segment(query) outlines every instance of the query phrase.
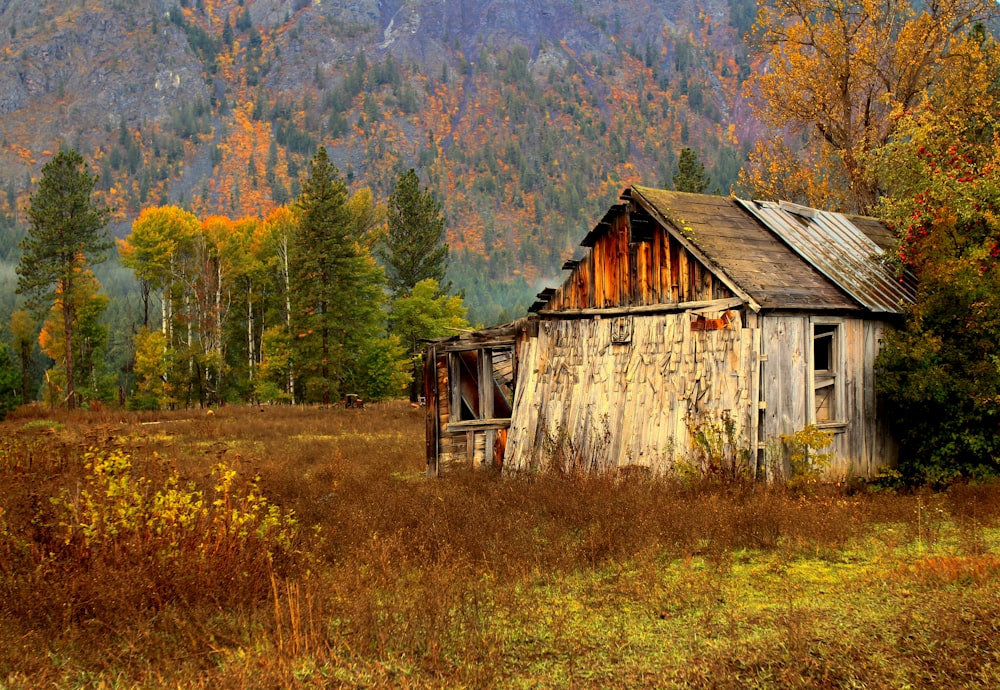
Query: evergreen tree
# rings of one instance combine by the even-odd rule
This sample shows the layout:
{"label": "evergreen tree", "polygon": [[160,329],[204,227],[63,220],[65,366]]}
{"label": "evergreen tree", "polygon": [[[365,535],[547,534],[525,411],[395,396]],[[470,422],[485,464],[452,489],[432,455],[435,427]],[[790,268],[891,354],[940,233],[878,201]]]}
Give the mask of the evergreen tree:
{"label": "evergreen tree", "polygon": [[441,293],[449,292],[450,285],[442,285],[448,267],[449,247],[444,241],[445,221],[440,203],[435,200],[428,189],[420,189],[418,177],[412,168],[400,176],[388,202],[388,233],[378,254],[386,266],[388,283],[394,300],[402,296],[409,296],[417,283],[427,279],[434,279],[441,285]]}
{"label": "evergreen tree", "polygon": [[14,409],[20,402],[19,390],[20,386],[20,376],[6,344],[0,341],[0,422],[4,419],[8,411]]}
{"label": "evergreen tree", "polygon": [[710,183],[710,178],[705,175],[704,165],[699,161],[697,153],[686,146],[680,152],[677,171],[673,176],[673,184],[676,191],[696,193],[703,193]]}
{"label": "evergreen tree", "polygon": [[352,235],[357,225],[352,217],[345,183],[338,170],[330,161],[322,145],[313,156],[310,173],[299,200],[299,226],[290,248],[293,291],[293,324],[296,347],[297,380],[305,386],[306,398],[327,403],[349,391],[344,389],[363,378],[358,370],[363,345],[377,333],[384,317],[381,294],[384,278],[372,259],[362,248],[361,239]]}
{"label": "evergreen tree", "polygon": [[12,348],[19,363],[21,372],[20,397],[24,403],[33,399],[32,376],[33,353],[37,337],[37,325],[27,310],[16,310],[11,315],[9,329],[12,335]]}
{"label": "evergreen tree", "polygon": [[62,335],[65,349],[66,403],[71,408],[75,406],[73,337],[76,325],[77,279],[89,266],[103,261],[110,245],[103,230],[109,215],[108,209],[96,204],[92,198],[97,178],[85,169],[82,156],[74,150],[61,150],[43,167],[38,189],[31,197],[28,213],[30,224],[28,234],[21,243],[22,255],[18,269],[18,293],[29,295],[29,305],[35,308],[57,303],[61,306]]}

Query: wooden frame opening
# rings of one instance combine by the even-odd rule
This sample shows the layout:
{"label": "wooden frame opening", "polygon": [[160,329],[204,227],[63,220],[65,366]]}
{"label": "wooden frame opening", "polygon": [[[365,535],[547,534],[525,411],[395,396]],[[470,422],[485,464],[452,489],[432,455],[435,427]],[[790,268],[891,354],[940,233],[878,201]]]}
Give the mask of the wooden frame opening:
{"label": "wooden frame opening", "polygon": [[812,404],[810,408],[810,422],[822,427],[842,426],[846,424],[843,400],[843,327],[840,321],[813,318],[811,326],[810,383]]}

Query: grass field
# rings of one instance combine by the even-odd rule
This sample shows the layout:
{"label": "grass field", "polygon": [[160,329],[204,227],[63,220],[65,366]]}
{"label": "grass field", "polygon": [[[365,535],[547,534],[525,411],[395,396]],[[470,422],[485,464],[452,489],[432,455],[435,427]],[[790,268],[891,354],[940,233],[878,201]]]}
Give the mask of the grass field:
{"label": "grass field", "polygon": [[456,473],[438,480],[424,479],[423,412],[398,403],[363,410],[248,408],[163,413],[65,412],[25,407],[0,425],[0,688],[637,687],[977,687],[1000,688],[1000,487],[963,485],[942,493],[840,493],[821,487],[807,493],[776,488],[537,475],[501,479],[489,473]]}

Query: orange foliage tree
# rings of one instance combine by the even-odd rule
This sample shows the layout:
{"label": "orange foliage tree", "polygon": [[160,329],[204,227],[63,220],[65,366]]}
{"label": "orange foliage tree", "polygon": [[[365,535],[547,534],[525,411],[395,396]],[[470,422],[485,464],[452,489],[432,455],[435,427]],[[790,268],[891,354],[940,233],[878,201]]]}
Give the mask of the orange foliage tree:
{"label": "orange foliage tree", "polygon": [[827,166],[835,172],[819,175],[825,183],[806,187],[803,201],[819,206],[835,206],[848,211],[873,212],[880,193],[880,181],[874,171],[873,155],[891,140],[897,128],[892,113],[915,107],[938,82],[954,54],[964,49],[963,36],[974,23],[995,13],[994,0],[942,0],[918,6],[906,0],[780,0],[761,5],[753,37],[764,68],[752,74],[745,87],[758,117],[777,132],[786,129],[805,139],[801,152],[763,143],[740,175],[742,184],[753,190],[773,190],[776,177],[792,176],[801,179],[798,167],[815,174]]}

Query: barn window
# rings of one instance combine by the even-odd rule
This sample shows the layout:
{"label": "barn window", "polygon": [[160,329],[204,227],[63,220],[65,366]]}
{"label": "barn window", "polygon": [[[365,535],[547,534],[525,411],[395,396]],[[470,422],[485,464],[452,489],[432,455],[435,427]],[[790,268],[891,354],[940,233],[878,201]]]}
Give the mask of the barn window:
{"label": "barn window", "polygon": [[842,375],[841,368],[841,325],[836,323],[814,323],[812,327],[812,379],[814,422],[819,425],[841,423],[843,419],[841,400]]}
{"label": "barn window", "polygon": [[451,352],[449,363],[452,394],[451,421],[455,422],[510,418],[513,403],[514,369],[513,346],[503,346]]}

